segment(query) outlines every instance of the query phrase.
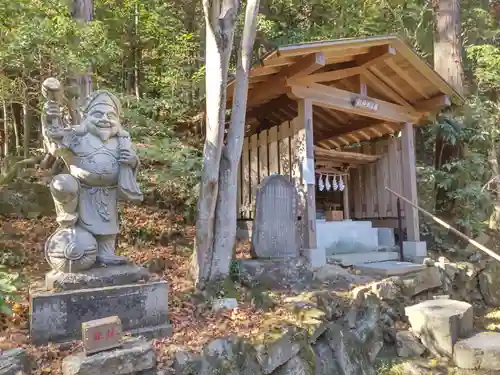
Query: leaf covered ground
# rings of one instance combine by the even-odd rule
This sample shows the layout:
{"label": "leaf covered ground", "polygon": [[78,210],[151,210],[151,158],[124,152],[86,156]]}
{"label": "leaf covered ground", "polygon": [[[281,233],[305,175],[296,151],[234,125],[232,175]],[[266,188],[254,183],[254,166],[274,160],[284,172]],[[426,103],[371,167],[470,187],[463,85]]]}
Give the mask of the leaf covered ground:
{"label": "leaf covered ground", "polygon": [[[275,305],[272,311],[261,309],[252,299],[248,291],[235,284],[219,291],[219,296],[225,293],[238,296],[240,306],[235,310],[216,313],[211,311],[208,297],[194,292],[193,285],[189,277],[189,263],[193,245],[194,227],[183,224],[183,217],[171,214],[167,211],[149,207],[124,207],[121,212],[122,230],[119,240],[119,252],[134,262],[149,268],[156,276],[169,282],[169,315],[173,330],[172,337],[154,341],[161,367],[170,365],[172,348],[181,346],[197,352],[210,340],[232,334],[250,337],[256,334],[264,322],[269,322],[271,318],[286,321],[287,311]],[[81,342],[64,345],[51,345],[35,347],[29,344],[28,329],[28,284],[42,280],[49,269],[44,258],[44,242],[56,226],[54,217],[44,217],[37,219],[1,218],[2,236],[0,240],[1,251],[4,255],[4,264],[8,264],[10,269],[20,274],[19,285],[19,292],[15,301],[11,301],[14,313],[10,317],[2,316],[0,339],[0,350],[23,346],[33,354],[37,361],[36,374],[60,374],[62,358],[81,348]],[[250,256],[248,246],[240,245],[237,252],[240,259]]]}

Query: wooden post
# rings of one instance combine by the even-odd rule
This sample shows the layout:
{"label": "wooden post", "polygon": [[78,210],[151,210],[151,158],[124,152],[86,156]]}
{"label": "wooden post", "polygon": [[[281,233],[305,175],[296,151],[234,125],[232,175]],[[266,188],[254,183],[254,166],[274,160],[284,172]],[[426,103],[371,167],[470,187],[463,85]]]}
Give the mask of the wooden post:
{"label": "wooden post", "polygon": [[347,175],[343,178],[344,182],[343,198],[344,216],[344,220],[349,220],[350,218],[349,196],[349,184],[350,186],[349,180]]}
{"label": "wooden post", "polygon": [[[315,192],[314,155],[313,130],[313,113],[312,102],[307,99],[300,99],[298,102],[298,117],[296,122],[297,130],[295,134],[302,144],[295,145],[299,163],[301,161],[301,177],[299,194],[304,208],[302,216],[303,228],[303,241],[304,249],[314,249],[317,247],[316,234],[316,215]],[[302,132],[303,136],[300,136]]]}
{"label": "wooden post", "polygon": [[[405,123],[402,130],[402,170],[403,192],[403,196],[416,205],[418,204],[416,174],[416,166],[414,142],[414,129],[412,123]],[[405,221],[407,232],[407,241],[420,241],[418,209],[407,203],[405,205]]]}

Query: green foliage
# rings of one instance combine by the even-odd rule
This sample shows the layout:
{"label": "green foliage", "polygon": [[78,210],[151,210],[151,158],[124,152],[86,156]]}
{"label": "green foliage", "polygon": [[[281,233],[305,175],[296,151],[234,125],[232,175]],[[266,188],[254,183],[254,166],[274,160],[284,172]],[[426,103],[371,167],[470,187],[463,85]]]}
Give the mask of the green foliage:
{"label": "green foliage", "polygon": [[5,266],[0,266],[0,314],[10,315],[12,312],[9,307],[8,303],[8,299],[13,297],[16,291],[17,291],[16,282],[18,278],[18,275],[13,273],[8,272]]}

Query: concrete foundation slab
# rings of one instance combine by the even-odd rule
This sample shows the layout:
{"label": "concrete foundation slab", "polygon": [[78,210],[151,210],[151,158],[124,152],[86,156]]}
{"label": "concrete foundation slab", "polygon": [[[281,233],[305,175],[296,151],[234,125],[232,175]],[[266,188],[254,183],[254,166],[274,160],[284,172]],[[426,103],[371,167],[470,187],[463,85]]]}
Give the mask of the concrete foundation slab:
{"label": "concrete foundation slab", "polygon": [[405,275],[423,270],[427,267],[420,264],[416,264],[408,262],[394,261],[385,261],[381,262],[378,262],[354,265],[354,268],[366,274],[383,276],[387,277]]}
{"label": "concrete foundation slab", "polygon": [[349,220],[328,222],[324,220],[316,220],[317,248],[325,249],[327,256],[335,254],[358,253],[373,251],[377,251],[378,247],[378,228],[372,228],[372,221],[355,221]]}
{"label": "concrete foundation slab", "polygon": [[48,342],[61,342],[81,339],[81,326],[83,322],[117,315],[121,320],[124,331],[146,332],[150,336],[154,336],[155,327],[165,333],[168,329],[168,284],[164,281],[146,283],[58,292],[48,292],[43,290],[43,286],[35,287],[30,291],[30,333],[33,344],[44,344]]}
{"label": "concrete foundation slab", "polygon": [[436,300],[428,300],[412,306],[406,307],[405,312],[409,320],[412,330],[420,339],[430,352],[438,356],[453,357],[453,348],[459,338],[465,337],[471,333],[473,329],[473,307],[468,303],[460,301],[445,299],[440,299]]}
{"label": "concrete foundation slab", "polygon": [[348,266],[358,265],[367,263],[371,263],[389,261],[397,261],[399,258],[399,252],[378,252],[372,251],[370,252],[359,253],[339,254],[335,254],[327,257],[328,261],[333,261],[339,263],[343,266],[347,267]]}
{"label": "concrete foundation slab", "polygon": [[426,257],[427,255],[427,245],[425,241],[404,241],[403,244],[403,255],[405,259],[411,259],[419,257]]}

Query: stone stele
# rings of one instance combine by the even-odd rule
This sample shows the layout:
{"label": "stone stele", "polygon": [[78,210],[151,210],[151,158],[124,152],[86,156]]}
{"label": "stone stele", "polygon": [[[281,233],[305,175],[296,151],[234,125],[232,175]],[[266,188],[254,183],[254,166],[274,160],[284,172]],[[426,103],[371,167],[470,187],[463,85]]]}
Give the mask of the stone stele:
{"label": "stone stele", "polygon": [[255,216],[252,233],[252,255],[257,258],[294,258],[299,256],[299,251],[300,245],[297,237],[297,192],[295,188],[286,177],[279,175],[273,175],[265,178],[262,183],[256,195],[256,203]]}

